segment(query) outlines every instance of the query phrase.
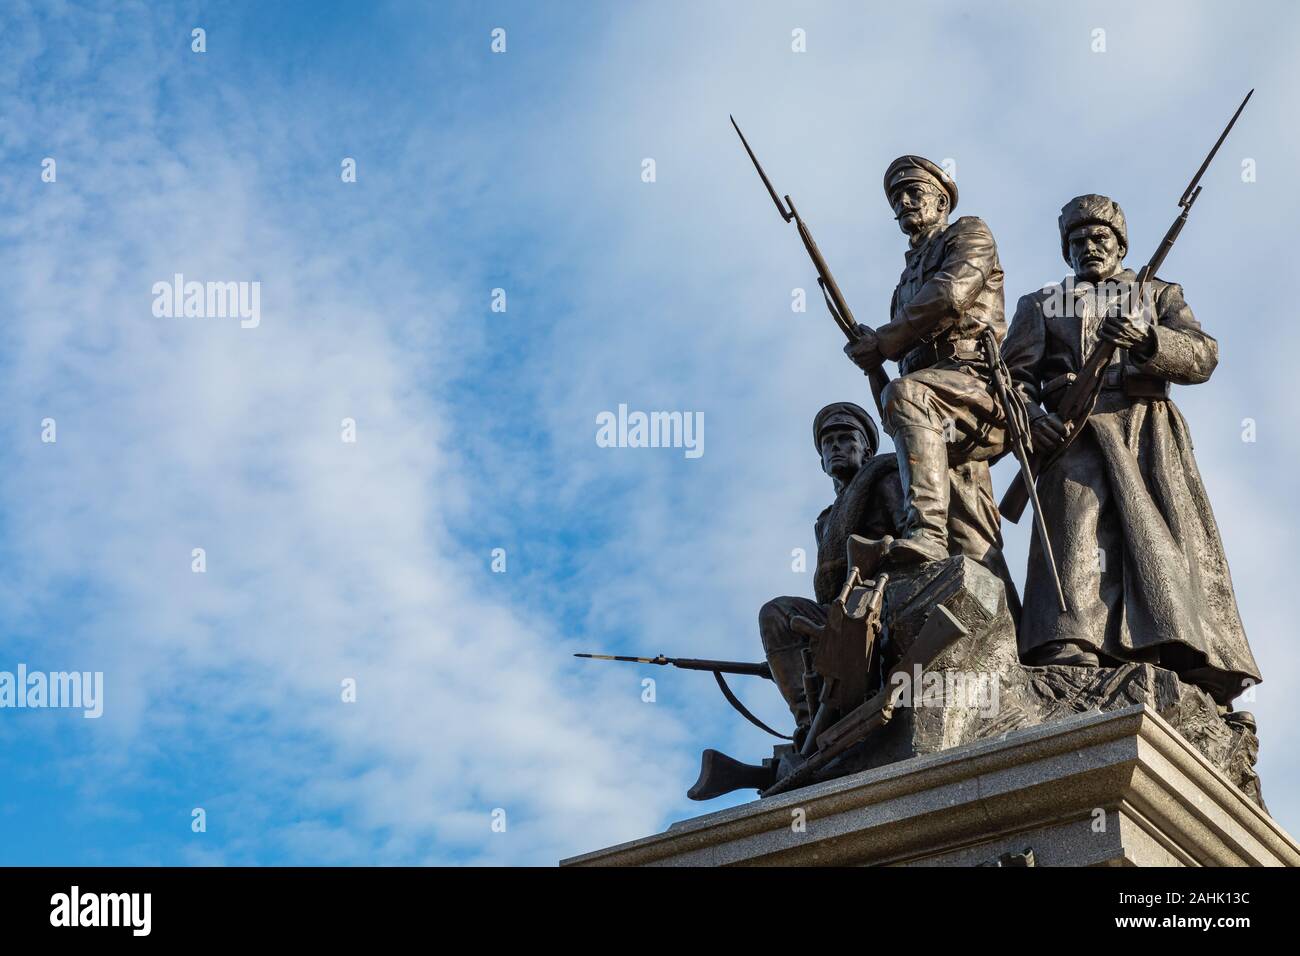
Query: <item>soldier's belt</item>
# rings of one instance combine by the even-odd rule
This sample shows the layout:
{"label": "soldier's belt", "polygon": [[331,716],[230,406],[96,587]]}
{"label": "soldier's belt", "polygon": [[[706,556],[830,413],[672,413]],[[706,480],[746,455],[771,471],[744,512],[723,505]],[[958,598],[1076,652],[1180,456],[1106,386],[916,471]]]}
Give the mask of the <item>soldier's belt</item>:
{"label": "soldier's belt", "polygon": [[942,339],[916,347],[905,356],[905,363],[909,369],[927,368],[942,362],[955,359],[961,361],[984,361],[980,340],[974,339]]}
{"label": "soldier's belt", "polygon": [[[1132,371],[1119,364],[1115,364],[1107,368],[1103,376],[1102,385],[1103,390],[1122,390],[1127,397],[1143,399],[1168,399],[1170,394],[1169,382],[1165,379]],[[1059,401],[1064,396],[1064,389],[1074,381],[1077,375],[1073,372],[1068,372],[1045,383],[1040,393],[1044,406],[1054,411]]]}

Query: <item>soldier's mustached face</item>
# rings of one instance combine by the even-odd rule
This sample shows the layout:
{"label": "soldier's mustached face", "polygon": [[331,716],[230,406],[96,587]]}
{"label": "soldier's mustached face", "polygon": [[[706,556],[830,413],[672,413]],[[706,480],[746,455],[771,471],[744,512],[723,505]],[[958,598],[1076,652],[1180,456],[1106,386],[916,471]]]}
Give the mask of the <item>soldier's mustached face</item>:
{"label": "soldier's mustached face", "polygon": [[1120,243],[1114,231],[1107,226],[1095,223],[1078,227],[1071,231],[1068,238],[1068,247],[1071,261],[1076,277],[1084,281],[1097,282],[1111,277],[1119,270],[1122,259]]}
{"label": "soldier's mustached face", "polygon": [[891,197],[891,204],[902,231],[910,237],[926,231],[943,220],[947,212],[948,203],[947,196],[940,190],[926,183],[916,181],[907,183],[896,190]]}
{"label": "soldier's mustached face", "polygon": [[821,435],[820,442],[823,470],[832,477],[847,483],[860,470],[865,460],[867,445],[862,433],[852,428],[830,428]]}

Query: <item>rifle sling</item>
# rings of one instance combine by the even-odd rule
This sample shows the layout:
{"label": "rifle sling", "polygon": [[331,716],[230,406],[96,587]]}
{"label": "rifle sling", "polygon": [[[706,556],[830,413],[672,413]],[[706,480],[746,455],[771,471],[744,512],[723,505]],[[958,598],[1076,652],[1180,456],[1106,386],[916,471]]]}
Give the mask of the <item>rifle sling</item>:
{"label": "rifle sling", "polygon": [[754,725],[773,736],[786,740],[793,740],[791,736],[782,734],[774,730],[759,719],[743,705],[730,689],[720,671],[716,670],[712,672],[722,693],[733,708]]}

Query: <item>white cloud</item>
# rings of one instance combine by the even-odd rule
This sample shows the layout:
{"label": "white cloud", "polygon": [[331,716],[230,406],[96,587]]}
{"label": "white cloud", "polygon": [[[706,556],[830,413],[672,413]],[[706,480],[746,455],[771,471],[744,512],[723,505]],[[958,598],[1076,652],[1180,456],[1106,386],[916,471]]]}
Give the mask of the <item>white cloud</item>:
{"label": "white cloud", "polygon": [[[705,675],[657,672],[659,704],[641,704],[638,670],[568,665],[574,634],[652,653],[757,659],[756,608],[774,593],[809,593],[811,577],[788,570],[792,547],[812,548],[811,522],[831,493],[808,444],[811,415],[828,400],[868,397],[863,379],[842,357],[792,229],[779,222],[725,118],[734,111],[780,189],[794,195],[863,322],[881,322],[903,250],[878,190],[884,164],[905,150],[958,159],[963,211],[985,216],[999,235],[1011,297],[1061,273],[1054,219],[1060,203],[1082,188],[1122,191],[1139,249],[1157,238],[1196,151],[1214,130],[1207,75],[1183,90],[1177,53],[1134,52],[1119,14],[1111,53],[1057,69],[1079,24],[1025,14],[987,25],[941,9],[842,16],[822,8],[626,12],[601,33],[525,61],[496,114],[461,113],[457,126],[405,124],[418,109],[390,103],[364,131],[385,130],[381,176],[363,158],[355,203],[339,202],[331,117],[365,112],[366,92],[335,82],[255,91],[213,70],[206,95],[148,32],[126,45],[109,25],[93,52],[118,58],[108,80],[87,85],[92,56],[66,36],[17,32],[16,78],[47,43],[60,48],[61,97],[7,97],[0,143],[38,154],[58,135],[59,185],[9,189],[9,357],[0,392],[10,416],[11,467],[0,485],[10,553],[22,556],[23,575],[0,592],[14,616],[40,614],[69,582],[90,582],[76,629],[50,635],[48,649],[108,671],[110,705],[88,761],[96,800],[155,783],[150,774],[173,754],[200,761],[207,746],[232,775],[228,788],[176,796],[182,817],[201,803],[225,826],[219,855],[180,839],[194,860],[535,862],[647,833],[681,814],[699,744],[756,759],[768,741],[727,714]],[[1181,240],[1175,277],[1226,350],[1214,384],[1181,395],[1224,530],[1255,647],[1271,683],[1287,661],[1280,594],[1253,584],[1286,559],[1284,537],[1257,560],[1243,492],[1258,465],[1211,430],[1213,406],[1254,390],[1225,283],[1209,283],[1221,245],[1200,221]],[[708,449],[702,460],[595,448],[594,415],[618,405],[705,411]],[[173,275],[263,281],[263,326],[151,317],[150,284]],[[1137,92],[1151,89],[1170,103],[1198,102],[1196,119],[1172,118],[1177,151],[1067,150],[1090,121],[1115,118],[1121,139],[1163,144]],[[1283,822],[1296,813],[1269,775],[1291,740],[1286,708],[1264,685],[1260,708],[1266,790]],[[461,552],[464,527],[510,537],[512,520],[532,551],[502,579],[486,573],[488,555]],[[1296,157],[1295,141],[1262,102],[1252,140],[1281,169]],[[477,269],[539,292],[491,319]],[[1181,50],[1220,60],[1209,19],[1187,17]],[[771,723],[783,712],[771,687],[750,682],[740,692]],[[1264,292],[1249,292],[1257,320],[1283,335]],[[533,398],[501,423],[493,391]],[[183,121],[158,107],[164,85],[192,109]],[[1202,200],[1196,215],[1228,206],[1226,179]],[[58,446],[39,445],[35,422],[59,419]],[[808,29],[809,53],[789,53],[790,26]],[[342,677],[359,679],[358,704],[337,701]],[[788,311],[794,285],[811,292],[807,315]],[[338,441],[343,416],[359,421],[357,445]],[[209,573],[189,573],[193,546],[207,548]],[[639,182],[642,157],[658,159],[659,182]],[[492,808],[507,808],[507,835],[488,831]],[[1295,463],[1291,445],[1267,450],[1274,465]],[[1024,527],[1016,529],[1012,566],[1023,566]]]}
{"label": "white cloud", "polygon": [[[230,793],[176,795],[209,809],[212,827],[227,833],[224,858],[418,862],[448,859],[539,863],[654,827],[674,795],[657,786],[660,770],[679,761],[646,759],[679,735],[672,721],[657,720],[614,671],[585,675],[575,694],[561,622],[532,619],[488,592],[487,554],[463,554],[444,526],[473,497],[447,423],[454,411],[436,376],[456,359],[413,351],[447,345],[463,292],[435,263],[416,273],[410,256],[375,258],[381,230],[414,230],[438,201],[430,194],[414,204],[372,184],[353,231],[275,193],[276,167],[297,157],[254,140],[238,146],[231,126],[214,119],[206,134],[181,126],[177,141],[133,136],[131,172],[66,169],[48,191],[19,200],[29,228],[15,230],[22,270],[8,282],[14,374],[3,383],[15,441],[5,487],[11,549],[24,560],[24,588],[42,592],[73,579],[94,585],[75,634],[51,634],[46,652],[77,666],[84,660],[107,672],[109,707],[86,761],[104,799],[123,796],[113,785],[147,783],[140,764],[198,744],[231,769]],[[263,324],[243,331],[236,320],[152,317],[150,286],[179,272],[201,280],[261,280]],[[254,120],[295,131],[312,123],[274,101],[257,105]],[[68,153],[117,152],[93,137],[63,144]],[[40,444],[36,424],[46,415],[58,420],[58,443]],[[490,811],[499,805],[511,814],[506,835],[492,834]],[[350,676],[360,684],[357,704],[340,702],[340,681]],[[344,416],[358,420],[357,444],[339,440]],[[206,549],[207,574],[190,572],[191,548]],[[89,129],[110,105],[88,98]],[[134,92],[146,100],[159,93],[161,74]]]}

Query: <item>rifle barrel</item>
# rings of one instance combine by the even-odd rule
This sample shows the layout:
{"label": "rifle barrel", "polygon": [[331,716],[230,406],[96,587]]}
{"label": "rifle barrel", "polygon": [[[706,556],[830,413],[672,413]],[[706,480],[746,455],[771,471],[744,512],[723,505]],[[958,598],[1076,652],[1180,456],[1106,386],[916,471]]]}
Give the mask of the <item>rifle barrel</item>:
{"label": "rifle barrel", "polygon": [[671,658],[661,655],[653,658],[629,656],[574,653],[575,657],[587,659],[638,663],[665,666],[669,665],[682,669],[762,677],[766,679],[772,679],[770,668],[766,662],[741,662],[701,659]]}
{"label": "rifle barrel", "polygon": [[771,672],[768,664],[764,662],[753,663],[696,659],[674,659],[670,662],[675,666],[682,669],[708,671],[742,675],[754,676],[771,679]]}

